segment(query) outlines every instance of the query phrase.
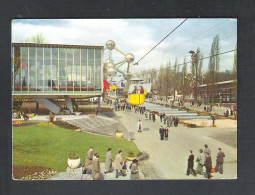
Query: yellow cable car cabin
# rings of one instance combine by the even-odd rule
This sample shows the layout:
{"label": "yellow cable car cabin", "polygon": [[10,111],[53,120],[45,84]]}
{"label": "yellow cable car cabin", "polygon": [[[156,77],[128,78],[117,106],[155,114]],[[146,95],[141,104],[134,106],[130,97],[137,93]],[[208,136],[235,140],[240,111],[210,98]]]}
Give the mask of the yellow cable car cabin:
{"label": "yellow cable car cabin", "polygon": [[[129,103],[132,105],[140,105],[144,104],[145,100],[145,96],[147,95],[147,90],[144,90],[144,93],[140,94],[140,86],[144,87],[143,86],[142,81],[144,80],[137,78],[133,78],[135,79],[130,79],[131,85],[130,83],[129,92]],[[135,87],[137,87],[137,90],[135,90]]]}

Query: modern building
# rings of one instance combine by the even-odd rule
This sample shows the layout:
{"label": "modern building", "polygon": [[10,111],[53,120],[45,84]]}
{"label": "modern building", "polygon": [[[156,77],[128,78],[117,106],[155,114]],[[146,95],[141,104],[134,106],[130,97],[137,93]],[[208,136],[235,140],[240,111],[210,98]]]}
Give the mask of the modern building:
{"label": "modern building", "polygon": [[[52,107],[52,103],[51,99],[66,99],[66,102],[71,112],[73,112],[71,101],[71,99],[81,99],[101,96],[103,92],[103,64],[104,46],[67,45],[53,44],[14,43],[12,45],[12,55],[13,69],[12,95],[15,96],[19,95],[31,98],[39,102],[50,109]],[[53,112],[58,113],[60,109],[54,109]]]}

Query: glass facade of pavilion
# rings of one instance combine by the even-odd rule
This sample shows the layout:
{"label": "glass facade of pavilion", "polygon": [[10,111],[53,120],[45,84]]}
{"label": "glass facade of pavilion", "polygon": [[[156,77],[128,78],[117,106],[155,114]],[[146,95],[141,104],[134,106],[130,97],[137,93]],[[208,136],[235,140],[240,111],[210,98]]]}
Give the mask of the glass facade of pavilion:
{"label": "glass facade of pavilion", "polygon": [[102,92],[103,88],[103,56],[104,46],[92,46],[70,45],[44,44],[20,43],[13,43],[12,46],[12,89],[13,95],[34,95],[39,94],[48,95],[52,94],[67,95],[73,94],[74,95],[84,95]]}

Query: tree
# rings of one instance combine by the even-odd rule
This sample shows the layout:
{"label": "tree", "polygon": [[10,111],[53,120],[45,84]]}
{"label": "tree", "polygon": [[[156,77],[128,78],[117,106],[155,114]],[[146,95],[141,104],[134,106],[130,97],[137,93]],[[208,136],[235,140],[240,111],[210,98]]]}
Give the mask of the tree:
{"label": "tree", "polygon": [[174,101],[175,99],[175,92],[177,88],[178,83],[177,74],[179,71],[178,58],[176,58],[174,67],[174,71],[173,84],[173,91],[174,95],[173,93],[174,97]]}
{"label": "tree", "polygon": [[182,71],[182,75],[183,79],[182,77],[183,82],[182,83],[183,99],[185,99],[185,97],[188,93],[189,92],[188,89],[188,79],[184,77],[188,76],[187,75],[187,62],[186,57],[185,55],[184,59]]}
{"label": "tree", "polygon": [[28,37],[23,41],[21,42],[32,43],[48,43],[47,37],[41,32],[39,33],[38,33],[32,36]]}
{"label": "tree", "polygon": [[164,82],[165,84],[164,79],[164,65],[162,64],[160,68],[160,69],[157,80],[156,84],[156,88],[159,95],[163,95],[164,93]]}
{"label": "tree", "polygon": [[208,63],[209,79],[210,89],[211,103],[213,107],[214,105],[215,97],[215,93],[216,89],[215,84],[218,80],[219,71],[220,67],[219,64],[220,60],[220,56],[218,55],[220,52],[220,47],[219,42],[220,40],[219,35],[216,35],[213,40],[213,42],[211,48],[209,64]]}
{"label": "tree", "polygon": [[236,100],[237,96],[237,45],[236,43],[236,48],[234,49],[236,49],[234,53],[234,58],[233,69],[232,73],[234,82],[234,94],[233,94]]}
{"label": "tree", "polygon": [[165,95],[168,96],[171,94],[171,61],[169,61],[166,66],[165,73],[165,80],[164,78],[165,84]]}
{"label": "tree", "polygon": [[233,70],[232,69],[233,75],[233,79],[236,80],[237,78],[237,43],[235,49],[236,49],[234,53],[234,57]]}

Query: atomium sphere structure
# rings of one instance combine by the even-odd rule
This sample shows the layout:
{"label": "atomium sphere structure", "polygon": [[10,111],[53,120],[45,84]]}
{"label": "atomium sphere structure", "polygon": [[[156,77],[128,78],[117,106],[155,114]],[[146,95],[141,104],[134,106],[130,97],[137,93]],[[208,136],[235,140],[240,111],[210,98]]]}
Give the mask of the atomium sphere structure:
{"label": "atomium sphere structure", "polygon": [[115,66],[111,63],[107,63],[109,64],[106,64],[107,69],[111,68],[115,69],[113,67]]}
{"label": "atomium sphere structure", "polygon": [[127,81],[128,80],[132,77],[132,74],[130,73],[126,73],[124,77]]}
{"label": "atomium sphere structure", "polygon": [[133,54],[131,53],[127,53],[129,54],[126,54],[125,58],[128,63],[132,63],[133,62],[135,58]]}
{"label": "atomium sphere structure", "polygon": [[109,63],[114,64],[114,61],[112,59],[108,59],[105,61],[105,65],[108,65]]}
{"label": "atomium sphere structure", "polygon": [[115,47],[115,42],[112,40],[108,40],[106,43],[106,48],[110,50],[113,50]]}

